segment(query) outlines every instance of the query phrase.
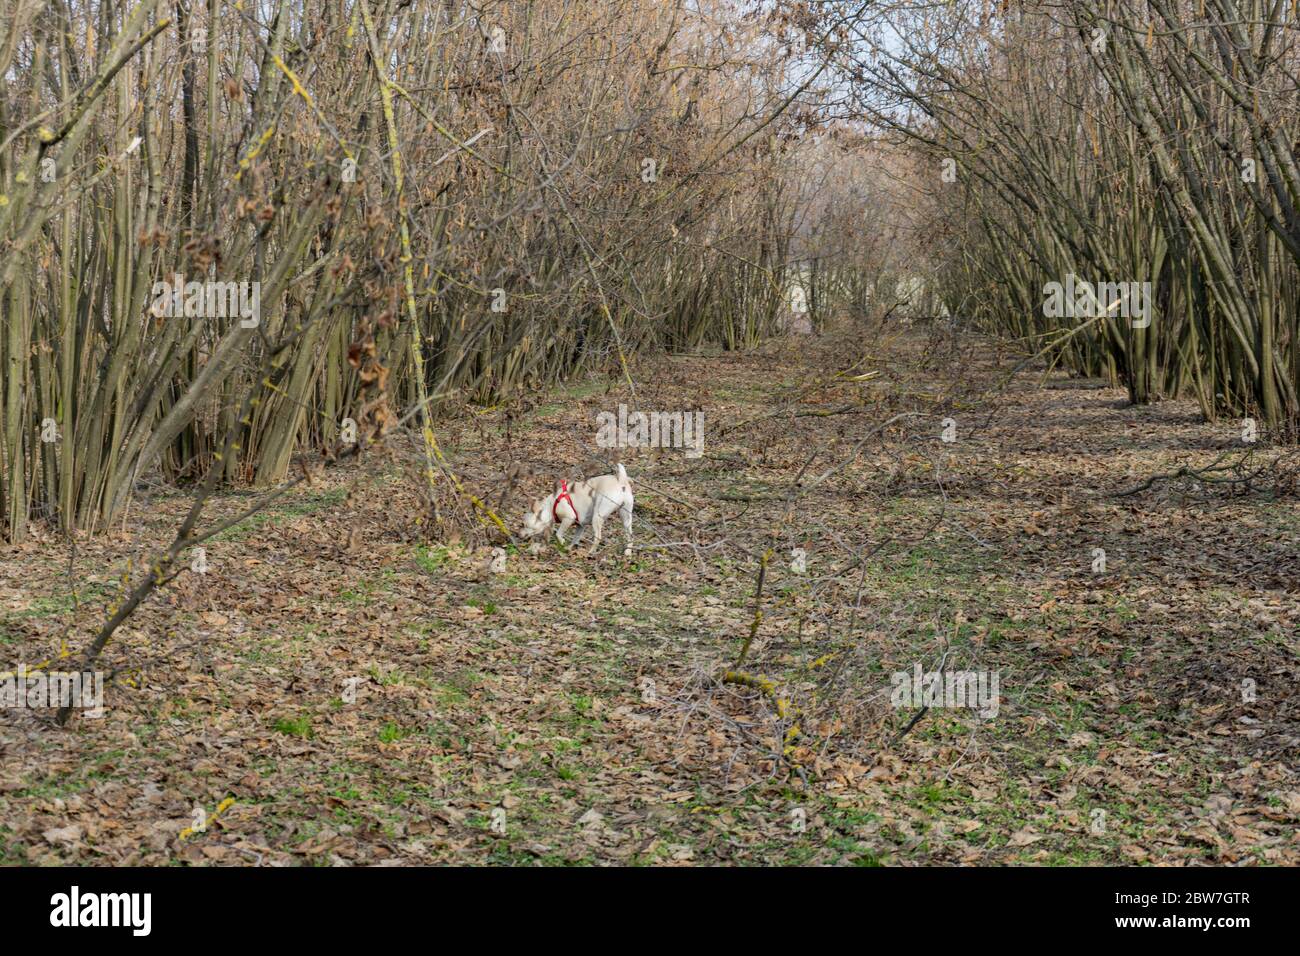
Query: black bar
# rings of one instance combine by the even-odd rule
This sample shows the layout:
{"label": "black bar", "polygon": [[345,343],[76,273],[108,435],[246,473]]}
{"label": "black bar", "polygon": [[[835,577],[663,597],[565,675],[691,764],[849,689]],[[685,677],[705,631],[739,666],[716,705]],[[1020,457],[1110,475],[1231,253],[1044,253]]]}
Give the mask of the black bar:
{"label": "black bar", "polygon": [[[469,930],[495,945],[515,939],[531,946],[562,937],[578,942],[599,928],[606,942],[680,938],[689,926],[692,936],[799,941],[826,929],[881,940],[900,927],[926,938],[994,941],[1001,934],[1044,931],[1063,941],[1187,939],[1190,935],[1229,944],[1256,930],[1283,931],[1291,926],[1294,871],[1268,868],[956,869],[919,868],[766,870],[762,869],[576,869],[539,873],[529,869],[383,868],[176,868],[0,868],[0,893],[11,939],[75,934],[137,944],[284,942],[336,946],[352,941],[372,944],[400,924],[450,940],[445,934]],[[100,908],[98,894],[149,894],[149,935],[136,937],[129,915],[142,924],[143,904],[127,911],[116,897],[123,926],[52,926],[52,918],[67,918],[74,885],[85,917]]]}

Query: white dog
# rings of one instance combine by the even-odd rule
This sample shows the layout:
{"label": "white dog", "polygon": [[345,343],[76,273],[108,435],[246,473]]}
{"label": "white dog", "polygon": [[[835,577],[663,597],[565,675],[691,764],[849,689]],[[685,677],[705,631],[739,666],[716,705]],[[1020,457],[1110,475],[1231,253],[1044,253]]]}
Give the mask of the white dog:
{"label": "white dog", "polygon": [[542,534],[553,526],[560,543],[566,543],[564,533],[575,524],[580,528],[574,544],[580,544],[588,525],[594,531],[591,553],[595,552],[600,542],[605,521],[617,512],[622,520],[625,541],[624,556],[631,555],[631,528],[634,501],[629,477],[621,463],[617,467],[617,473],[574,482],[561,481],[561,487],[549,496],[535,502],[524,516],[521,536],[526,539]]}

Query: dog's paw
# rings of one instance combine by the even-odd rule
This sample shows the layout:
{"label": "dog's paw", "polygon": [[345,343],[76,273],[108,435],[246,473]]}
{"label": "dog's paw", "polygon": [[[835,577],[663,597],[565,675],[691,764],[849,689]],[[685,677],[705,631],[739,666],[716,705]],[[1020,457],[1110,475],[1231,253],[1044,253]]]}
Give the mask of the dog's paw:
{"label": "dog's paw", "polygon": [[623,556],[626,558],[632,556],[632,551],[630,547],[623,549]]}

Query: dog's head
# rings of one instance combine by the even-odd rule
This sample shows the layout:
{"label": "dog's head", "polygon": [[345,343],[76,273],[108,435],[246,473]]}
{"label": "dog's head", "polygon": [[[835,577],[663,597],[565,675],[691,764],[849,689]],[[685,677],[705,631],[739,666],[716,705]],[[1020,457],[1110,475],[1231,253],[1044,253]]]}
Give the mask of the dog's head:
{"label": "dog's head", "polygon": [[540,499],[533,504],[523,517],[523,527],[520,536],[525,539],[529,539],[545,532],[554,522],[553,515],[548,505],[548,499]]}

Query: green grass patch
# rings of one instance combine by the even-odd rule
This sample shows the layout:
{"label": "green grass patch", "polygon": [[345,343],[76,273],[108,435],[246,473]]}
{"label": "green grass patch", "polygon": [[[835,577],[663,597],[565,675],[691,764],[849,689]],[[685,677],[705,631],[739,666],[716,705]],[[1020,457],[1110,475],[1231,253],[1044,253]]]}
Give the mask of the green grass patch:
{"label": "green grass patch", "polygon": [[303,739],[310,739],[313,735],[312,722],[309,716],[304,715],[296,717],[285,717],[277,719],[273,726],[278,733]]}

